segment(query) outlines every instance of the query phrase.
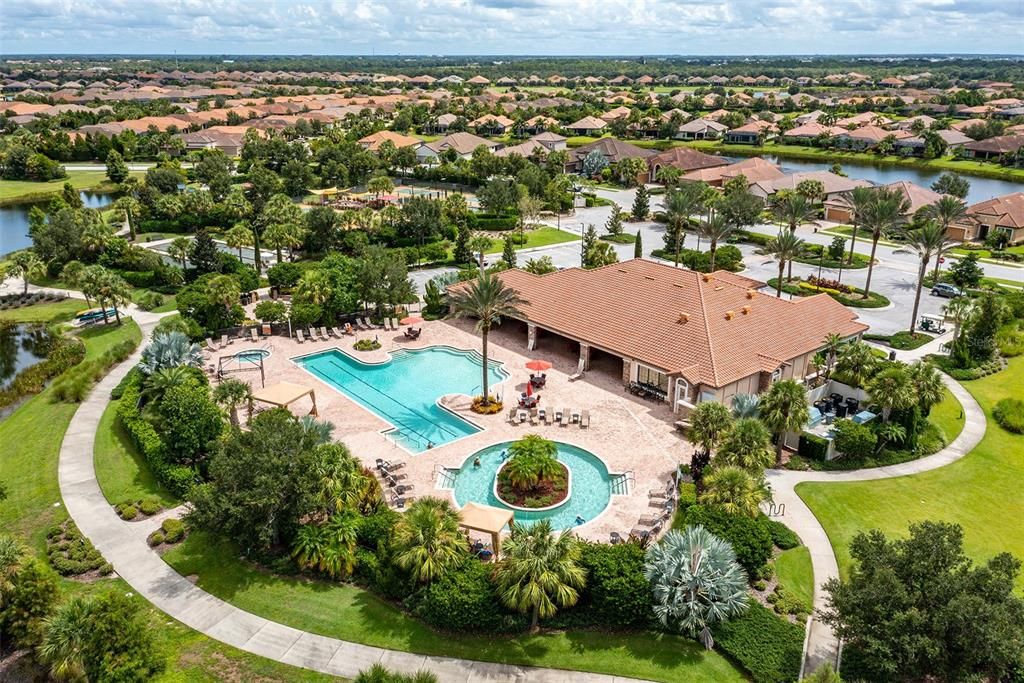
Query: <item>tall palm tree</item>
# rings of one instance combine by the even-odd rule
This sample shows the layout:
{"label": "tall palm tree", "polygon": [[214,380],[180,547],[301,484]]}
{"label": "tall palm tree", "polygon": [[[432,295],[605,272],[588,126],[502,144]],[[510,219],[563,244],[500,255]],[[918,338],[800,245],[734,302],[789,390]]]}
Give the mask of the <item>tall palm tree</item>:
{"label": "tall palm tree", "polygon": [[263,242],[270,248],[274,249],[278,263],[283,263],[283,249],[289,242],[290,229],[289,225],[282,223],[276,223],[267,227],[263,234]]}
{"label": "tall palm tree", "polygon": [[[773,463],[773,452],[771,446],[771,433],[761,420],[754,418],[741,418],[735,422],[723,440],[716,456],[716,464],[739,467],[752,473],[759,474]],[[706,486],[712,486],[709,481]]]}
{"label": "tall palm tree", "polygon": [[20,277],[23,281],[23,294],[27,296],[28,292],[29,278],[39,276],[45,274],[45,265],[33,251],[29,250],[22,250],[9,255],[5,268],[5,275],[11,277]]}
{"label": "tall palm tree", "polygon": [[134,242],[136,239],[136,217],[140,215],[141,211],[141,205],[137,199],[130,195],[126,195],[119,198],[113,203],[112,208],[121,212],[128,227],[129,231],[130,241]]}
{"label": "tall palm tree", "polygon": [[[726,465],[715,467],[706,477],[706,488],[699,498],[701,504],[719,507],[727,514],[756,518],[760,512],[760,504],[770,498],[767,487],[762,476],[757,476],[740,466]],[[772,453],[769,448],[769,460]]]}
{"label": "tall palm tree", "polygon": [[254,238],[252,230],[246,222],[238,222],[224,234],[224,240],[228,247],[237,249],[239,261],[243,261],[242,250],[245,247],[252,246],[254,242]]}
{"label": "tall palm tree", "polygon": [[371,512],[377,509],[381,501],[381,489],[378,480],[367,473],[359,460],[352,456],[345,445],[340,443],[323,444],[314,450],[312,469],[316,477],[317,487],[314,494],[318,504],[326,514],[332,514],[345,509],[357,509],[363,512]]}
{"label": "tall palm tree", "polygon": [[709,272],[714,272],[715,268],[715,259],[719,241],[726,239],[732,232],[734,228],[726,220],[723,216],[717,213],[712,213],[707,220],[700,222],[697,229],[700,236],[710,242],[709,253]]}
{"label": "tall palm tree", "polygon": [[861,341],[856,341],[845,345],[839,354],[836,366],[836,371],[842,373],[844,381],[848,381],[859,387],[865,384],[878,364],[879,360],[872,352],[872,348],[867,344]]}
{"label": "tall palm tree", "polygon": [[842,337],[837,333],[829,333],[823,338],[826,361],[825,365],[826,369],[825,380],[829,379],[842,347],[843,343]]}
{"label": "tall palm tree", "polygon": [[951,299],[943,308],[943,312],[945,317],[952,320],[954,324],[954,329],[952,342],[955,342],[959,337],[960,331],[963,325],[970,317],[974,309],[974,301],[968,297],[962,296]]}
{"label": "tall palm tree", "polygon": [[687,435],[690,441],[700,447],[700,451],[695,452],[690,464],[692,477],[698,494],[702,491],[703,483],[703,471],[709,462],[711,451],[715,449],[728,432],[732,425],[732,417],[727,407],[716,401],[704,401],[699,403],[690,415],[690,427]]}
{"label": "tall palm tree", "polygon": [[580,544],[570,531],[553,532],[550,520],[542,520],[530,526],[513,522],[510,538],[503,545],[503,558],[495,569],[494,578],[500,600],[508,607],[531,615],[531,632],[539,629],[539,619],[553,616],[559,608],[571,607],[576,603],[586,580],[586,571],[579,563],[581,556]]}
{"label": "tall palm tree", "polygon": [[473,236],[468,245],[470,251],[478,254],[478,265],[480,270],[484,271],[484,259],[486,252],[493,246],[494,240],[482,234],[478,234]]}
{"label": "tall palm tree", "polygon": [[787,262],[790,266],[789,278],[792,278],[792,262],[802,251],[804,244],[804,240],[796,236],[794,232],[780,230],[776,237],[770,239],[765,248],[765,252],[773,256],[778,263],[777,298],[781,298],[785,270]]}
{"label": "tall palm tree", "polygon": [[[951,195],[943,195],[939,200],[921,209],[921,214],[925,217],[938,223],[943,229],[943,233],[948,235],[950,225],[961,221],[968,217],[969,213],[967,205],[962,199]],[[934,274],[934,282],[938,282],[940,267],[940,260],[945,250],[953,245],[954,241],[950,240],[937,252]]]}
{"label": "tall palm tree", "polygon": [[223,305],[229,312],[234,304],[238,302],[241,294],[237,279],[229,275],[218,275],[210,279],[207,288],[210,303]]}
{"label": "tall palm tree", "polygon": [[923,415],[927,417],[934,406],[943,400],[945,393],[945,386],[941,376],[937,369],[930,363],[918,360],[909,367],[910,380],[913,386],[918,405],[921,409]]}
{"label": "tall palm tree", "polygon": [[459,517],[449,501],[431,497],[415,500],[395,527],[393,541],[397,565],[410,573],[414,581],[424,583],[435,580],[464,559],[467,553],[467,542],[459,527]]}
{"label": "tall palm tree", "polygon": [[143,383],[142,397],[150,404],[158,403],[170,389],[195,380],[195,375],[185,366],[173,366],[171,367],[164,367],[146,376]]}
{"label": "tall palm tree", "polygon": [[909,329],[911,334],[915,332],[922,288],[929,262],[934,254],[938,260],[937,253],[953,244],[952,240],[947,237],[946,228],[937,222],[929,220],[920,228],[908,231],[907,247],[918,255],[920,261],[918,269],[915,297]]}
{"label": "tall palm tree", "polygon": [[780,464],[784,450],[785,435],[790,432],[802,431],[809,418],[809,410],[806,391],[802,385],[793,380],[781,380],[773,384],[760,400],[760,418],[771,431],[776,434],[776,461]]}
{"label": "tall palm tree", "polygon": [[895,364],[880,372],[871,379],[868,386],[868,392],[872,401],[882,407],[883,415],[883,422],[888,422],[893,410],[903,410],[912,407],[916,401],[916,391],[906,366]]}
{"label": "tall palm tree", "polygon": [[482,404],[486,406],[490,404],[489,385],[488,338],[492,326],[500,324],[503,317],[523,317],[519,306],[529,303],[518,296],[517,290],[505,285],[498,276],[484,271],[476,278],[450,294],[449,301],[456,317],[471,316],[477,318],[476,329],[481,334],[482,376]]}
{"label": "tall palm tree", "polygon": [[697,183],[688,183],[676,188],[670,189],[665,198],[664,205],[667,222],[667,232],[672,238],[674,250],[674,263],[678,268],[680,256],[680,252],[686,236],[685,230],[689,222],[690,216],[701,211],[704,201],[704,187]]}
{"label": "tall palm tree", "polygon": [[868,208],[874,197],[874,188],[870,186],[864,186],[855,188],[845,196],[851,208],[852,225],[851,244],[849,253],[847,257],[847,264],[850,265],[853,263],[857,233],[862,221],[862,217],[867,213]]}
{"label": "tall palm tree", "polygon": [[862,218],[862,225],[871,232],[872,246],[869,258],[868,272],[863,296],[866,300],[869,296],[875,258],[878,242],[886,231],[893,229],[900,225],[910,205],[909,201],[899,189],[882,187],[873,190],[873,200],[868,204],[865,214]]}
{"label": "tall palm tree", "polygon": [[747,577],[739,564],[732,546],[698,525],[668,532],[661,543],[652,545],[647,551],[643,573],[652,586],[655,614],[663,625],[676,628],[692,636],[697,636],[708,650],[713,647],[712,626],[744,612],[748,608]]}
{"label": "tall palm tree", "polygon": [[179,261],[183,270],[186,268],[186,262],[191,250],[191,241],[186,237],[180,236],[173,239],[167,248],[167,252],[170,257]]}
{"label": "tall palm tree", "polygon": [[808,221],[816,215],[816,207],[805,195],[797,192],[783,192],[778,194],[772,204],[772,212],[776,219],[789,227],[790,232],[795,232],[800,225]]}
{"label": "tall palm tree", "polygon": [[296,294],[320,306],[330,299],[334,291],[334,287],[330,276],[326,270],[310,269],[300,279],[296,287]]}
{"label": "tall palm tree", "polygon": [[99,288],[97,292],[97,299],[105,311],[108,305],[113,306],[117,325],[121,323],[120,313],[121,307],[131,304],[131,287],[121,276],[111,271],[105,270],[99,283]]}
{"label": "tall palm tree", "polygon": [[212,392],[212,397],[214,401],[228,412],[231,424],[235,426],[239,425],[238,408],[246,404],[252,397],[250,386],[246,383],[234,378],[228,378],[219,383]]}

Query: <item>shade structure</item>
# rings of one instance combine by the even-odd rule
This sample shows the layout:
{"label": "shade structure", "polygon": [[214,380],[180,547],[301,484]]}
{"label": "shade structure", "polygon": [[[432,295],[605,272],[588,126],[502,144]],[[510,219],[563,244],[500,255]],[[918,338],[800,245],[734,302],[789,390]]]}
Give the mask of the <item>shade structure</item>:
{"label": "shade structure", "polygon": [[526,385],[526,395],[528,396],[532,396],[533,391],[532,390],[532,382],[528,382]]}
{"label": "shade structure", "polygon": [[469,502],[460,510],[460,526],[465,528],[490,534],[494,551],[495,561],[500,557],[500,534],[503,528],[513,522],[514,514],[511,510],[479,504],[474,502]]}
{"label": "shade structure", "polygon": [[550,362],[538,359],[528,361],[524,366],[528,369],[540,372],[552,368],[552,364]]}
{"label": "shade structure", "polygon": [[404,325],[413,325],[422,323],[424,320],[421,316],[411,315],[401,319],[399,322]]}
{"label": "shade structure", "polygon": [[252,393],[251,402],[257,401],[280,407],[285,407],[308,394],[312,401],[312,409],[310,414],[317,415],[314,389],[308,386],[287,382],[281,382],[261,389]]}

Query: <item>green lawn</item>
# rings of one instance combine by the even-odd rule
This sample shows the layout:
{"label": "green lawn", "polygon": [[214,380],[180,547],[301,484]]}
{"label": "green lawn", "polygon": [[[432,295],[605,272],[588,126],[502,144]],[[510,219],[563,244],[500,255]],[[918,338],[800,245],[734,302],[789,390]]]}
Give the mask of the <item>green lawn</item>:
{"label": "green lawn", "polygon": [[[961,255],[968,255],[972,253],[976,254],[980,258],[991,258],[992,252],[988,249],[967,249],[960,247],[956,247],[951,250],[951,253]],[[1006,248],[1005,252],[1024,255],[1024,245],[1018,245],[1016,246],[1011,246]]]}
{"label": "green lawn", "polygon": [[[0,203],[12,203],[16,201],[25,201],[42,198],[46,195],[62,192],[64,183],[70,182],[75,189],[115,189],[113,184],[108,181],[105,171],[67,171],[67,178],[45,182],[4,180],[0,182]],[[144,176],[144,172],[134,170],[131,175],[140,178]]]}
{"label": "green lawn", "polygon": [[[580,237],[575,234],[550,227],[542,227],[533,229],[526,231],[527,240],[525,245],[517,246],[517,250],[522,249],[529,249],[554,245],[567,242],[578,241]],[[503,244],[500,241],[496,240],[496,245],[487,253],[501,253]]]}
{"label": "green lawn", "polygon": [[198,575],[197,585],[243,609],[302,630],[374,646],[420,653],[506,663],[591,671],[661,681],[697,682],[704,681],[743,681],[743,677],[721,654],[706,651],[693,640],[665,634],[582,631],[550,633],[512,637],[439,634],[401,613],[398,608],[355,586],[276,577],[255,569],[239,560],[238,554],[221,540],[195,532],[182,544],[164,555],[164,559],[182,575]]}
{"label": "green lawn", "polygon": [[[965,549],[973,559],[983,561],[1005,550],[1024,559],[1024,526],[1018,522],[1024,515],[1024,456],[1024,436],[1010,434],[989,418],[985,437],[969,455],[950,465],[923,474],[879,481],[848,483],[804,483],[797,486],[797,492],[810,507],[824,527],[836,551],[842,576],[848,576],[850,568],[849,545],[856,532],[876,528],[892,535],[906,535],[908,523],[926,520],[938,520],[958,523],[965,529]],[[989,416],[996,400],[1018,395],[1024,383],[1024,357],[1011,358],[1006,370],[983,379],[964,383]],[[962,422],[955,408],[939,405],[931,416],[949,437],[958,432]],[[1017,589],[1024,590],[1023,575],[1017,578]]]}
{"label": "green lawn", "polygon": [[112,504],[149,498],[157,499],[166,509],[177,505],[181,502],[158,483],[125,431],[116,414],[119,401],[111,401],[103,415],[98,429],[94,449],[94,461],[97,479],[106,499]]}
{"label": "green lawn", "polygon": [[68,322],[79,312],[86,308],[85,301],[77,299],[67,299],[59,302],[35,305],[7,310],[0,311],[0,319],[11,320],[18,322]]}
{"label": "green lawn", "polygon": [[814,576],[808,547],[802,545],[782,552],[775,558],[775,570],[779,583],[790,593],[799,599],[810,609],[813,604]]}

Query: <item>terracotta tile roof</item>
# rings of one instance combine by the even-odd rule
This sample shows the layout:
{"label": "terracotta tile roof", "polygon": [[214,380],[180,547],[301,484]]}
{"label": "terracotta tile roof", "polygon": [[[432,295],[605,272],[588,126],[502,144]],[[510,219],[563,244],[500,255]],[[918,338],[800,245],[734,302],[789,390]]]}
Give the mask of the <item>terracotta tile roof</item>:
{"label": "terracotta tile roof", "polygon": [[387,130],[382,130],[366,136],[360,139],[358,143],[365,148],[371,151],[377,151],[384,141],[389,141],[393,143],[396,148],[417,145],[422,142],[420,139],[393,131]]}
{"label": "terracotta tile roof", "polygon": [[713,184],[722,183],[729,179],[742,175],[751,183],[779,178],[785,175],[780,166],[758,157],[752,157],[739,162],[713,168],[703,169],[688,173],[683,176],[683,180],[694,181],[701,181]]}
{"label": "terracotta tile roof", "polygon": [[824,294],[790,301],[755,291],[762,283],[721,270],[708,276],[641,258],[592,270],[574,268],[539,276],[516,269],[500,272],[499,277],[528,303],[521,306],[525,318],[545,329],[580,340],[617,355],[630,358],[671,373],[681,373],[689,382],[719,387],[762,371],[770,371],[801,355],[821,349],[825,335],[834,332],[846,337],[863,332],[868,326],[856,321],[858,316]]}
{"label": "terracotta tile roof", "polygon": [[638,147],[630,143],[622,141],[616,138],[606,137],[570,150],[570,160],[582,161],[591,151],[597,150],[607,158],[610,163],[614,163],[623,159],[637,157],[646,158],[654,156],[655,152],[651,150]]}
{"label": "terracotta tile roof", "polygon": [[992,218],[995,225],[1015,229],[1024,228],[1024,192],[1016,192],[987,200],[970,206],[968,211],[971,215],[983,220],[987,223]]}
{"label": "terracotta tile roof", "polygon": [[602,129],[608,124],[603,120],[592,116],[588,116],[564,127],[568,130],[589,130]]}
{"label": "terracotta tile roof", "polygon": [[728,160],[717,156],[706,154],[695,149],[687,147],[674,147],[651,157],[647,160],[650,168],[657,166],[671,166],[679,169],[685,173],[700,170],[728,166]]}
{"label": "terracotta tile roof", "polygon": [[1015,152],[1022,147],[1024,147],[1024,136],[1018,135],[1003,135],[965,144],[964,148],[969,150],[990,153],[997,153],[1002,154]]}
{"label": "terracotta tile roof", "polygon": [[482,146],[492,149],[500,146],[500,144],[477,136],[467,132],[456,132],[439,139],[433,142],[426,143],[426,146],[435,152],[440,153],[450,148],[454,149],[460,155],[467,154],[471,154],[477,147]]}

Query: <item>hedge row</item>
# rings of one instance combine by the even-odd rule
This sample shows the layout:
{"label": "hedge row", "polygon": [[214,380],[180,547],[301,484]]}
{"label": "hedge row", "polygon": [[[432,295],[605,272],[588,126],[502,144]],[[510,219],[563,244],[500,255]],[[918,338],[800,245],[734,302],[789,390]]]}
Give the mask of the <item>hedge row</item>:
{"label": "hedge row", "polygon": [[798,679],[802,660],[804,631],[802,627],[778,616],[751,598],[748,610],[741,616],[723,623],[713,629],[715,645],[749,672],[751,679],[757,683],[787,683]]}
{"label": "hedge row", "polygon": [[117,414],[135,446],[143,457],[158,480],[174,494],[181,497],[185,496],[195,481],[194,473],[190,468],[172,463],[168,458],[165,445],[153,427],[143,416],[139,408],[142,380],[142,373],[134,368],[115,390],[113,396],[120,396]]}

